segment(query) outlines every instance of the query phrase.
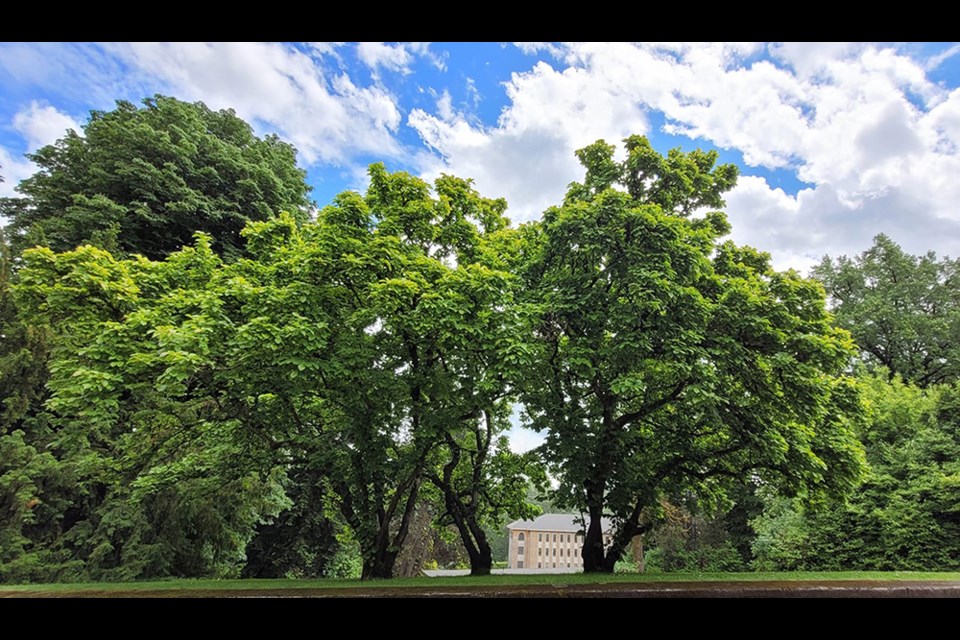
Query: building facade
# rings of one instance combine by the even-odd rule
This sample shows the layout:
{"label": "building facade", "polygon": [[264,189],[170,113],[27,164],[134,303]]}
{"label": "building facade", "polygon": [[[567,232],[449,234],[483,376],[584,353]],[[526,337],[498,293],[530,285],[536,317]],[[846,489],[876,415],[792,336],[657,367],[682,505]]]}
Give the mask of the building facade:
{"label": "building facade", "polygon": [[[553,570],[568,569],[572,571],[582,569],[583,563],[581,555],[584,537],[584,528],[573,520],[576,516],[570,514],[544,514],[533,520],[518,520],[509,524],[508,569]],[[612,523],[609,519],[603,517],[604,545],[608,547],[612,540],[610,532]]]}

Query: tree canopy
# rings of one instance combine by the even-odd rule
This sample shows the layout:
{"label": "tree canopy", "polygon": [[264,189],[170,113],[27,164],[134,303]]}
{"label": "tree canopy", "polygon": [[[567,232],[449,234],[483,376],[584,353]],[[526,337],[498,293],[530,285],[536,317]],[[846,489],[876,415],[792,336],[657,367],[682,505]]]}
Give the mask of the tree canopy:
{"label": "tree canopy", "polygon": [[[305,499],[319,491],[348,525],[363,554],[363,577],[390,577],[412,521],[421,488],[428,476],[442,495],[441,516],[456,524],[474,561],[488,573],[492,557],[482,527],[507,515],[527,514],[525,477],[536,475],[535,460],[512,454],[501,436],[509,409],[512,352],[520,336],[510,300],[512,278],[487,248],[483,236],[505,230],[504,202],[480,198],[467,181],[445,176],[435,181],[436,199],[423,180],[373,164],[367,197],[347,191],[320,212],[317,222],[299,224],[289,213],[245,227],[249,256],[227,263],[212,251],[210,237],[198,233],[196,243],[157,262],[139,257],[120,259],[90,245],[59,254],[43,247],[26,251],[18,286],[21,308],[34,324],[50,326],[59,344],[52,356],[49,409],[60,438],[70,434],[71,452],[89,463],[104,499],[136,492],[124,505],[159,499],[169,506],[191,488],[213,491],[205,482],[225,483],[247,520],[237,521],[216,510],[214,534],[246,543],[254,526],[272,518],[286,501],[282,488],[299,481],[322,484],[286,492]],[[113,528],[112,549],[129,546],[130,529]],[[225,508],[235,504],[221,499],[210,506]],[[123,552],[111,553],[124,566]]]}
{"label": "tree canopy", "polygon": [[960,369],[960,260],[938,259],[933,251],[921,256],[909,255],[889,237],[881,234],[876,236],[872,247],[853,258],[842,256],[834,260],[827,256],[813,271],[813,276],[823,283],[831,300],[838,323],[849,330],[862,350],[864,360],[871,368],[882,364],[891,378],[897,374],[922,386],[957,380]]}
{"label": "tree canopy", "polygon": [[[11,219],[0,245],[0,581],[125,580],[169,576],[389,576],[416,572],[433,548],[449,562],[469,559],[472,574],[488,574],[499,541],[490,539],[506,519],[532,517],[540,497],[584,520],[586,571],[610,571],[631,543],[657,568],[955,568],[958,513],[957,262],[909,255],[883,235],[860,257],[823,260],[812,279],[773,268],[769,254],[729,241],[723,196],[736,182],[738,169],[701,150],[660,154],[641,135],[626,138],[624,160],[603,140],[576,152],[586,172],[539,221],[511,227],[503,200],[480,196],[470,180],[443,174],[432,182],[373,163],[366,192],[344,191],[313,215],[293,148],[274,137],[258,138],[235,114],[156,95],[140,107],[124,102],[31,156],[41,170],[0,206]],[[546,435],[543,446],[518,456],[504,436],[519,405],[522,422]],[[605,546],[601,517],[614,521],[612,544]],[[866,367],[854,366],[859,342]]]}
{"label": "tree canopy", "polygon": [[296,166],[296,150],[273,134],[260,139],[232,110],[213,111],[202,103],[190,103],[159,95],[143,100],[142,107],[120,100],[113,111],[93,111],[82,132],[68,131],[56,142],[26,156],[38,165],[40,171],[20,183],[15,189],[25,197],[0,200],[0,213],[10,218],[10,241],[16,251],[40,243],[62,252],[88,242],[113,251],[161,258],[191,242],[194,231],[208,232],[215,240],[216,250],[231,257],[243,249],[239,233],[248,220],[264,220],[285,210],[304,221],[310,204],[304,171]]}
{"label": "tree canopy", "polygon": [[[663,159],[644,137],[626,139],[627,159],[614,161],[612,146],[600,141],[577,153],[587,172],[583,183],[572,183],[562,206],[547,209],[526,269],[533,355],[523,383],[522,399],[533,428],[547,433],[543,453],[560,480],[562,501],[580,509],[589,519],[583,554],[585,571],[611,570],[632,538],[653,526],[662,494],[692,493],[708,503],[721,501],[730,482],[756,477],[789,490],[841,494],[856,485],[862,469],[862,453],[853,428],[861,413],[855,385],[841,373],[854,348],[848,332],[832,327],[821,286],[794,273],[773,271],[768,254],[718,240],[729,230],[720,195],[734,184],[737,172],[731,164],[714,167],[717,153],[672,151]],[[601,515],[612,514],[616,530],[611,548],[602,548]]]}
{"label": "tree canopy", "polygon": [[814,509],[779,496],[766,496],[767,508],[752,524],[758,535],[754,541],[755,567],[766,570],[957,570],[960,566],[960,432],[958,428],[960,389],[957,385],[937,385],[924,389],[880,373],[860,378],[869,414],[860,434],[870,468],[865,480],[845,502],[823,505]]}

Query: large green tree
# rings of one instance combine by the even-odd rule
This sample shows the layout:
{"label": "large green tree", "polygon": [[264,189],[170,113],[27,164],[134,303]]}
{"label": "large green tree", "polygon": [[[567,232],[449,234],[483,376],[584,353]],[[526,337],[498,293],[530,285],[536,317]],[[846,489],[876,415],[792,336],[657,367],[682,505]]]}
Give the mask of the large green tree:
{"label": "large green tree", "polygon": [[[243,548],[243,539],[220,535],[233,527],[220,517],[230,501],[215,498],[237,486],[207,487],[196,500],[185,493],[200,487],[201,481],[168,484],[163,500],[143,494],[143,502],[131,500],[120,474],[94,479],[93,468],[109,469],[132,463],[117,436],[131,427],[134,409],[155,410],[137,394],[124,391],[126,416],[104,432],[99,424],[84,437],[64,437],[76,430],[45,405],[59,377],[47,367],[51,354],[74,356],[103,335],[86,332],[98,322],[119,321],[123,316],[93,316],[106,307],[72,297],[92,285],[97,299],[108,294],[115,271],[103,255],[85,253],[84,285],[60,288],[55,303],[21,311],[10,293],[22,249],[40,243],[62,251],[90,242],[120,255],[139,254],[157,258],[179,250],[197,229],[216,235],[216,251],[233,258],[244,250],[239,232],[247,220],[267,219],[285,209],[305,220],[308,190],[303,171],[296,167],[294,149],[273,136],[261,139],[231,111],[217,111],[157,95],[140,108],[123,101],[111,112],[93,112],[81,135],[69,130],[62,139],[29,155],[41,169],[17,187],[23,197],[0,200],[0,214],[9,217],[0,245],[0,393],[2,400],[0,445],[8,454],[0,468],[2,500],[11,510],[3,525],[10,535],[2,544],[7,576],[35,579],[62,579],[85,576],[206,575],[223,571],[228,554],[234,564]],[[120,541],[134,539],[152,544],[157,559],[133,570],[134,546]],[[140,530],[150,518],[165,525],[166,542]],[[83,261],[65,259],[55,277],[60,277]],[[179,529],[171,524],[183,516],[196,524]],[[111,300],[114,309],[129,309],[122,300]],[[241,530],[247,516],[238,516]]]}
{"label": "large green tree", "polygon": [[858,256],[833,259],[826,256],[811,274],[823,283],[831,300],[838,323],[849,330],[862,350],[864,360],[870,366],[883,365],[890,377],[899,374],[903,379],[924,386],[941,382],[954,382],[960,370],[960,261],[937,257],[932,251],[920,257],[908,254],[890,238],[882,234],[875,237],[873,246]]}
{"label": "large green tree", "polygon": [[81,134],[70,129],[59,141],[27,155],[40,169],[15,188],[23,197],[0,200],[0,214],[9,217],[10,240],[16,252],[38,243],[62,252],[90,242],[109,250],[160,258],[191,242],[194,231],[205,231],[215,239],[217,251],[229,256],[237,255],[243,245],[239,233],[248,220],[263,220],[285,210],[305,220],[309,203],[304,171],[296,167],[296,151],[274,135],[255,137],[250,126],[230,110],[213,111],[204,105],[158,95],[144,100],[142,107],[120,100],[113,111],[93,111]]}
{"label": "large green tree", "polygon": [[[519,327],[512,300],[513,280],[496,250],[499,234],[506,233],[505,202],[480,197],[468,181],[449,176],[436,179],[433,198],[426,183],[404,173],[387,173],[381,165],[372,165],[368,195],[345,194],[321,212],[318,220],[352,245],[336,258],[351,275],[338,281],[357,299],[353,345],[366,345],[375,364],[338,371],[334,388],[327,384],[348,428],[340,433],[367,445],[335,454],[331,462],[353,459],[334,475],[345,518],[355,526],[362,547],[370,553],[364,573],[365,577],[389,577],[415,507],[420,485],[427,478],[442,497],[441,524],[454,524],[470,557],[472,574],[488,574],[493,560],[484,527],[492,521],[527,513],[524,477],[537,473],[530,458],[512,455],[500,436],[506,425],[510,379],[518,364]],[[381,476],[385,469],[404,471],[392,480]],[[373,408],[388,400],[391,413]]]}
{"label": "large green tree", "polygon": [[[435,181],[436,198],[423,180],[373,165],[368,195],[346,192],[319,213],[316,223],[300,224],[289,214],[247,225],[247,257],[226,263],[212,251],[209,237],[200,234],[195,245],[155,262],[142,257],[119,259],[90,246],[59,254],[44,248],[27,251],[19,287],[23,307],[58,333],[48,405],[63,433],[74,433],[79,452],[89,443],[109,487],[133,487],[133,505],[160,497],[181,511],[191,504],[165,498],[214,478],[246,500],[245,520],[221,516],[234,544],[247,543],[253,527],[263,523],[284,500],[276,492],[308,497],[310,490],[289,491],[290,482],[322,483],[315,492],[334,502],[361,550],[364,577],[390,577],[415,515],[421,487],[432,470],[439,490],[449,494],[448,510],[489,572],[489,547],[481,527],[497,517],[524,512],[525,479],[518,479],[531,460],[512,456],[500,437],[506,422],[509,367],[516,367],[519,331],[510,306],[511,276],[488,255],[482,236],[504,229],[503,202],[480,198],[467,181],[445,176]],[[112,547],[129,546],[128,529],[113,529]]]}
{"label": "large green tree", "polygon": [[[283,492],[284,470],[240,437],[239,420],[218,409],[214,386],[203,384],[201,365],[212,355],[208,342],[219,343],[225,323],[213,277],[222,263],[205,240],[197,248],[176,252],[167,261],[119,260],[107,252],[88,246],[59,255],[46,248],[26,251],[17,289],[19,309],[31,326],[47,327],[51,334],[49,393],[41,423],[31,430],[36,456],[21,446],[27,465],[3,471],[25,488],[36,487],[34,498],[17,502],[28,543],[10,553],[8,574],[35,579],[130,579],[157,576],[237,575],[244,560],[244,550],[257,524],[290,505]],[[56,461],[55,475],[49,473],[48,455]]]}
{"label": "large green tree", "polygon": [[[715,166],[716,152],[673,150],[664,158],[643,137],[626,138],[626,159],[617,163],[612,146],[600,141],[577,152],[587,172],[583,182],[571,184],[563,204],[546,210],[539,233],[530,231],[526,273],[531,313],[531,354],[522,396],[532,427],[547,434],[543,450],[559,481],[561,502],[578,507],[588,518],[583,554],[585,571],[611,571],[632,538],[655,525],[661,496],[692,494],[704,505],[723,503],[728,486],[752,475],[790,491],[842,494],[858,482],[863,456],[852,427],[862,412],[854,384],[841,374],[854,350],[848,332],[832,327],[821,286],[792,272],[775,272],[766,253],[719,240],[729,229],[721,195],[734,184],[738,172],[733,165]],[[604,549],[600,518],[608,514],[614,519],[613,544]]]}

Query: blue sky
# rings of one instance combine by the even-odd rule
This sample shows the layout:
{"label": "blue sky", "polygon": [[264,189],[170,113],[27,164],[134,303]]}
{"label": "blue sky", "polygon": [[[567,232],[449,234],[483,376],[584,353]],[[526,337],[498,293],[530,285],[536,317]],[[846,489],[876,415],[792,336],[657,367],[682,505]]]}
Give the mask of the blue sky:
{"label": "blue sky", "polygon": [[960,46],[955,43],[365,43],[0,43],[0,191],[0,196],[13,195],[16,183],[34,170],[23,154],[58,139],[69,126],[79,131],[92,109],[110,109],[117,98],[136,102],[157,92],[236,111],[261,134],[276,133],[296,146],[320,207],[343,189],[364,189],[366,164],[377,161],[430,178],[445,172],[473,179],[482,195],[507,198],[514,221],[535,219],[545,207],[560,200],[567,184],[581,175],[572,151],[602,137],[612,143],[632,133],[646,134],[661,153],[672,147],[718,149],[722,161],[739,164],[742,178],[726,200],[735,240],[769,251],[778,267],[806,271],[824,255],[861,253],[881,231],[915,254],[931,250],[956,257],[960,241]]}

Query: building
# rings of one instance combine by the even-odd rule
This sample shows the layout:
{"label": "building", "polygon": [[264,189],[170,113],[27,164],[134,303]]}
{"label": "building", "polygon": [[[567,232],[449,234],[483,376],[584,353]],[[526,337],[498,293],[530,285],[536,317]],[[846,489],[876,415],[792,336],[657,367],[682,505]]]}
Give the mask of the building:
{"label": "building", "polygon": [[[508,569],[581,569],[583,564],[581,553],[584,536],[584,527],[574,521],[575,515],[569,514],[544,514],[533,520],[518,520],[506,525],[509,531],[508,558]],[[604,545],[608,546],[612,541],[612,522],[607,518],[603,518]]]}

